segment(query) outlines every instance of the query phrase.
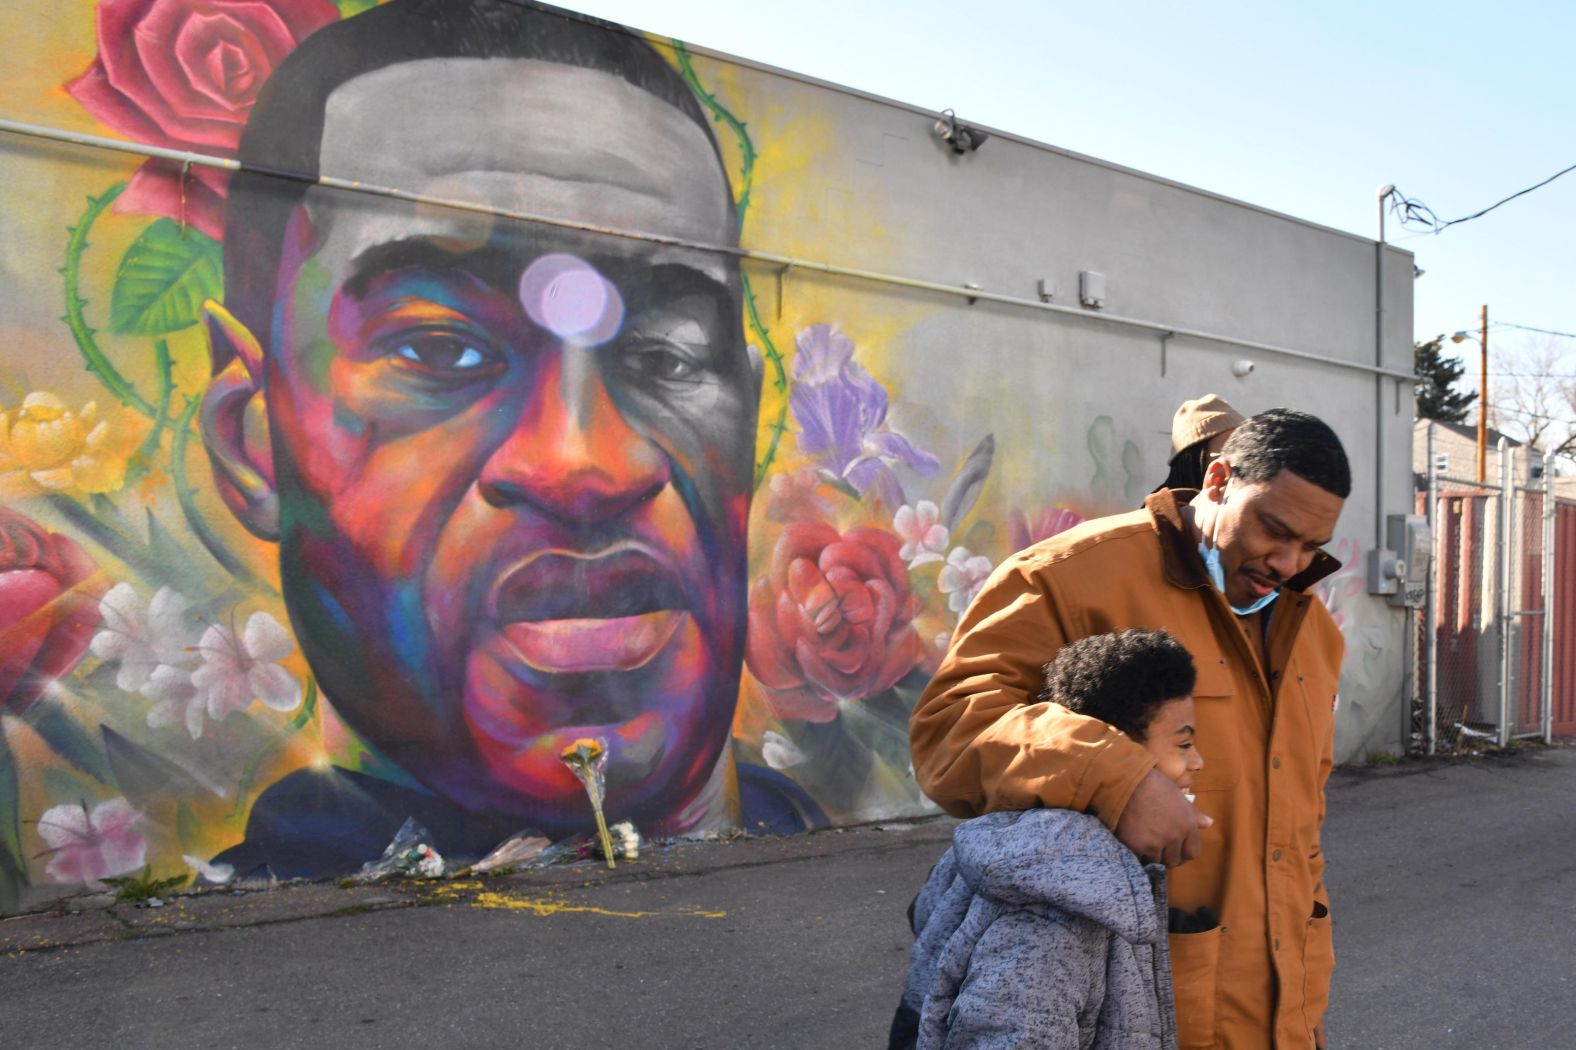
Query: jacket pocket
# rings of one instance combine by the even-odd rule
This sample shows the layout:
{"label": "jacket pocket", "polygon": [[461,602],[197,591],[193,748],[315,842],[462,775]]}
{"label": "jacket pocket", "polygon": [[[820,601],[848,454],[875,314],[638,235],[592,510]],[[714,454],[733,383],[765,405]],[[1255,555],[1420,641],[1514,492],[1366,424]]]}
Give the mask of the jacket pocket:
{"label": "jacket pocket", "polygon": [[1333,931],[1327,905],[1315,900],[1308,924],[1307,937],[1304,950],[1304,1011],[1306,1024],[1311,1033],[1322,1017],[1328,1002],[1329,988],[1334,966]]}
{"label": "jacket pocket", "polygon": [[1209,1048],[1215,1044],[1217,973],[1222,940],[1226,927],[1218,927],[1207,932],[1169,935],[1168,946],[1170,950],[1179,1048]]}
{"label": "jacket pocket", "polygon": [[1238,744],[1238,733],[1233,708],[1233,697],[1225,691],[1213,694],[1202,692],[1206,685],[1202,680],[1194,696],[1195,714],[1197,725],[1197,745],[1205,763],[1197,774],[1196,789],[1201,792],[1229,789],[1237,784],[1241,776],[1241,750]]}

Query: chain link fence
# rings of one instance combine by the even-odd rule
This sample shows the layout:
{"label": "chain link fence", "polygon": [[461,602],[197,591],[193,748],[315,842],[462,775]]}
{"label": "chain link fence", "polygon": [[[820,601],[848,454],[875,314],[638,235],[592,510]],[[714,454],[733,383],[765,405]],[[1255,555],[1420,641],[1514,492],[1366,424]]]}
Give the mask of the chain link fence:
{"label": "chain link fence", "polygon": [[1514,487],[1514,495],[1508,507],[1509,530],[1504,582],[1507,608],[1503,619],[1506,635],[1502,666],[1508,700],[1506,714],[1511,721],[1510,734],[1515,737],[1543,736],[1544,629],[1546,616],[1543,570],[1543,532],[1544,488]]}
{"label": "chain link fence", "polygon": [[1550,573],[1549,602],[1552,642],[1549,647],[1548,666],[1551,699],[1550,708],[1551,734],[1563,736],[1576,735],[1576,501],[1554,500],[1546,536],[1546,545],[1553,557]]}
{"label": "chain link fence", "polygon": [[1438,474],[1432,461],[1418,503],[1432,524],[1434,547],[1428,603],[1417,621],[1413,745],[1426,753],[1459,753],[1487,745],[1505,746],[1515,739],[1576,732],[1576,570],[1576,504],[1554,500],[1548,458],[1541,461],[1542,470],[1530,469],[1527,457],[1500,444],[1498,477],[1482,481]]}
{"label": "chain link fence", "polygon": [[[1435,572],[1431,614],[1421,618],[1433,628],[1432,659],[1419,677],[1427,685],[1432,717],[1425,730],[1431,752],[1453,752],[1468,749],[1492,734],[1492,721],[1482,701],[1497,694],[1498,630],[1494,608],[1492,532],[1499,519],[1499,493],[1459,489],[1452,479],[1439,479],[1444,489],[1434,495]],[[1429,652],[1426,637],[1423,652]]]}

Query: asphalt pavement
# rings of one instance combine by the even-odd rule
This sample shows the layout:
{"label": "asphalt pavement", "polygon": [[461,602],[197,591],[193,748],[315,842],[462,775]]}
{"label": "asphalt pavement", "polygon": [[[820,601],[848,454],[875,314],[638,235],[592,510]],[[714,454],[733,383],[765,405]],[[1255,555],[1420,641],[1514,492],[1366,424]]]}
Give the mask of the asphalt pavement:
{"label": "asphalt pavement", "polygon": [[[938,818],[776,839],[745,839],[652,849],[612,872],[589,863],[497,878],[350,887],[321,883],[175,898],[162,909],[137,908],[94,897],[65,902],[53,912],[0,920],[0,1040],[7,1048],[469,1048],[845,1048],[882,1046],[911,942],[903,910],[950,836],[950,821]],[[1331,782],[1325,843],[1339,957],[1329,1026],[1332,1048],[1386,1049],[1576,1047],[1576,1005],[1569,986],[1576,969],[1576,750],[1554,749],[1338,771]]]}
{"label": "asphalt pavement", "polygon": [[1558,747],[1336,774],[1329,786],[1325,841],[1338,958],[1327,1024],[1335,1047],[1371,1050],[1567,1050],[1576,1044],[1576,749]]}

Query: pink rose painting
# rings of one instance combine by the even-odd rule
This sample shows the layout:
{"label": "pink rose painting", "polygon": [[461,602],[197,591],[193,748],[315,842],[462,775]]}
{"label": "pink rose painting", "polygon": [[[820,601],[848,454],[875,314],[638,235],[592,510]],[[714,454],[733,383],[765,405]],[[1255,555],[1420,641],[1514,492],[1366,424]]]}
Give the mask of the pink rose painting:
{"label": "pink rose painting", "polygon": [[919,640],[912,621],[919,611],[919,602],[910,590],[899,538],[874,528],[855,528],[841,534],[826,524],[800,522],[788,525],[774,550],[767,575],[757,581],[750,595],[747,664],[765,688],[772,708],[779,717],[826,723],[836,718],[842,703],[876,695],[891,687],[916,664]]}
{"label": "pink rose painting", "polygon": [[19,713],[36,702],[51,682],[72,669],[85,653],[99,621],[98,599],[106,587],[97,566],[72,539],[48,531],[22,515],[0,508],[0,709]]}
{"label": "pink rose painting", "polygon": [[1022,550],[1069,529],[1085,520],[1082,516],[1071,510],[1058,506],[1048,506],[1032,511],[1017,508],[1009,516],[1008,527],[1011,546],[1014,551]]}
{"label": "pink rose painting", "polygon": [[[65,89],[103,124],[135,140],[167,148],[233,156],[252,105],[277,64],[306,36],[340,17],[332,0],[102,0],[95,15],[99,53],[84,74],[67,84]],[[152,158],[141,167],[115,205],[118,211],[156,214],[184,220],[216,239],[221,237],[228,172],[194,164],[183,181],[178,163]]]}

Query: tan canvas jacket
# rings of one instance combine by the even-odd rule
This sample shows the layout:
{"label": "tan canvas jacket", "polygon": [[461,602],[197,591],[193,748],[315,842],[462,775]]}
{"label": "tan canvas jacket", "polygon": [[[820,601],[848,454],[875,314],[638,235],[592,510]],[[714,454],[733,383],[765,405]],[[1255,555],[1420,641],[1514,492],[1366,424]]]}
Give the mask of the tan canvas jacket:
{"label": "tan canvas jacket", "polygon": [[1345,644],[1328,611],[1306,588],[1340,567],[1322,552],[1306,572],[1289,582],[1270,609],[1267,665],[1224,598],[1209,582],[1179,509],[1193,493],[1161,490],[1139,511],[1085,523],[1015,555],[997,568],[961,621],[946,658],[912,714],[911,743],[916,776],[927,794],[954,816],[1043,805],[1092,812],[1113,829],[1132,792],[1155,764],[1146,751],[1117,730],[1052,704],[1028,702],[1043,683],[1042,667],[1066,641],[1131,627],[1165,629],[1185,644],[1197,663],[1197,741],[1206,762],[1197,779],[1197,807],[1215,820],[1203,833],[1201,855],[1171,872],[1171,905],[1191,912],[1204,904],[1219,911],[1222,925],[1207,933],[1172,935],[1170,941],[1181,1047],[1309,1048],[1327,1002],[1334,957],[1319,835],[1324,815],[1324,786],[1333,762],[1333,710]]}

